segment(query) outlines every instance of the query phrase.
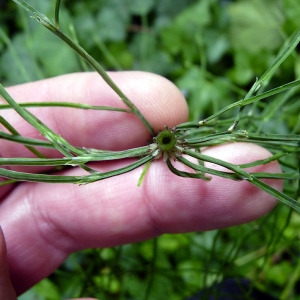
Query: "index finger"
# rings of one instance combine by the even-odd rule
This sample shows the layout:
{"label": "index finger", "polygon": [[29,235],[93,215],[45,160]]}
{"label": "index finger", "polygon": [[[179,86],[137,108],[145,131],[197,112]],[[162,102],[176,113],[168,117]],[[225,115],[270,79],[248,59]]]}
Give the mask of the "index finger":
{"label": "index finger", "polygon": [[[44,123],[74,146],[110,150],[122,150],[143,145],[151,139],[150,133],[137,117],[131,113],[108,111],[73,109],[60,107],[30,108],[34,114]],[[166,125],[172,127],[181,122],[186,121],[188,113],[186,101],[180,91],[168,80],[158,75],[142,72],[118,72],[109,74],[116,83],[140,110],[155,130],[161,129]],[[17,102],[76,102],[99,106],[105,106],[127,108],[115,92],[95,73],[76,73],[8,88],[8,91]],[[41,139],[40,133],[12,110],[0,112],[22,136]],[[0,156],[5,157],[34,157],[32,153],[22,145],[0,139]],[[41,152],[47,157],[57,157],[58,153],[50,149],[42,149]],[[14,167],[15,170],[28,171],[27,167],[18,168]],[[46,170],[39,168],[35,171]]]}

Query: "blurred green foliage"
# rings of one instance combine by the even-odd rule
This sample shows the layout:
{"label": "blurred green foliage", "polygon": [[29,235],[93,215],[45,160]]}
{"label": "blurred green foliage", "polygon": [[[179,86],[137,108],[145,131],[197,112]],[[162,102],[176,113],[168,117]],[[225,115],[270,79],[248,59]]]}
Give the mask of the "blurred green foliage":
{"label": "blurred green foliage", "polygon": [[[198,120],[243,97],[257,76],[261,75],[273,61],[281,46],[291,34],[300,28],[300,2],[293,0],[245,0],[237,1],[215,0],[147,1],[129,0],[73,1],[68,0],[62,2],[61,25],[70,36],[77,39],[107,70],[142,70],[160,74],[172,80],[185,94],[190,107],[190,120]],[[280,299],[300,299],[300,244],[299,235],[300,217],[285,207],[279,206],[271,214],[257,221],[232,228],[208,232],[179,235],[164,235],[155,240],[109,249],[93,249],[73,254],[60,269],[19,298],[23,300],[32,299],[64,299],[69,297],[90,296],[106,299],[182,299],[227,277],[243,277],[251,279],[254,285]],[[8,85],[31,81],[66,73],[90,70],[88,66],[70,49],[10,1],[6,1],[0,12],[0,81]],[[263,111],[264,119],[257,127],[283,133],[299,133],[299,91],[294,91],[289,95],[295,101],[284,107],[286,117],[269,121],[268,114],[274,115],[272,105],[266,102],[255,109]],[[281,67],[270,83],[271,88],[300,77],[299,53],[294,53]],[[48,16],[54,17],[54,1],[30,0],[30,4]],[[292,185],[286,189],[290,194],[297,195],[297,186]]]}

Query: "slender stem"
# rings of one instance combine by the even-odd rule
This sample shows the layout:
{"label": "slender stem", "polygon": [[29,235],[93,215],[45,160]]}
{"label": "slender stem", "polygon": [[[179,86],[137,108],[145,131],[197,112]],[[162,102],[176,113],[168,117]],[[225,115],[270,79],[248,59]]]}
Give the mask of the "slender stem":
{"label": "slender stem", "polygon": [[[261,77],[261,78],[256,80],[256,81],[246,95],[244,99],[245,100],[246,100],[252,97],[254,93],[256,93],[261,87],[261,86],[266,84],[273,75],[274,73],[286,58],[287,58],[300,42],[300,30],[292,39],[292,41],[283,46],[275,61],[265,72]],[[244,105],[240,107],[239,112],[234,122],[228,130],[229,131],[233,131],[236,127],[240,120],[242,116],[245,107]]]}
{"label": "slender stem", "polygon": [[146,127],[153,136],[155,134],[154,130],[148,121],[143,115],[140,111],[135,105],[121,90],[108,75],[102,66],[81,46],[77,44],[66,35],[57,27],[44,15],[39,12],[31,6],[25,1],[21,0],[12,0],[16,3],[23,7],[24,9],[33,14],[37,21],[47,28],[49,30],[56,35],[74,50],[78,54],[92,66],[94,70],[98,72],[103,79],[118,95],[121,99],[142,122]]}
{"label": "slender stem", "polygon": [[[154,156],[148,155],[133,163],[125,167],[114,170],[108,172],[102,173],[99,172],[87,175],[77,176],[50,175],[48,174],[38,174],[14,171],[0,168],[0,176],[2,177],[19,181],[47,182],[48,183],[69,183],[86,184],[101,180],[115,176],[131,171],[152,160]],[[0,186],[3,184],[0,182]]]}
{"label": "slender stem", "polygon": [[151,161],[150,161],[146,163],[143,170],[141,175],[138,181],[138,186],[141,186],[142,183],[151,164]]}
{"label": "slender stem", "polygon": [[[47,107],[45,108],[52,107],[65,107],[88,110],[100,110],[113,111],[130,113],[131,111],[128,109],[114,107],[104,106],[95,106],[84,103],[66,102],[26,102],[22,103],[19,103],[19,106],[28,108],[29,107]],[[0,104],[0,110],[8,109],[12,109],[11,105],[7,104]]]}
{"label": "slender stem", "polygon": [[[21,137],[21,136],[17,130],[6,120],[1,116],[0,117],[0,123],[7,129],[12,133],[12,136],[17,137]],[[38,157],[43,158],[41,157],[45,158],[45,156],[40,152],[32,146],[30,145],[24,145],[25,147],[35,155]],[[0,133],[0,138],[1,136],[1,131]],[[7,135],[9,135],[8,133]]]}
{"label": "slender stem", "polygon": [[58,135],[27,110],[16,103],[12,97],[8,93],[0,83],[0,94],[15,111],[25,120],[39,131],[40,131],[42,135],[46,137],[55,147],[58,150],[64,155],[68,157],[72,156],[71,151],[77,153],[77,149],[71,145],[65,140],[60,136]]}
{"label": "slender stem", "polygon": [[[242,99],[232,104],[231,104],[220,110],[218,112],[199,122],[198,126],[203,124],[203,125],[207,123],[209,121],[216,118],[217,117],[227,111],[238,107],[242,107],[258,101],[277,94],[285,91],[292,88],[300,85],[300,80],[296,80],[291,82],[263,93],[249,98],[247,99]],[[180,125],[179,124],[178,128],[183,127],[185,123],[184,123]]]}
{"label": "slender stem", "polygon": [[55,18],[54,16],[55,23],[55,27],[60,28],[59,21],[59,13],[60,5],[61,1],[60,0],[56,0],[55,9]]}
{"label": "slender stem", "polygon": [[299,202],[285,194],[275,189],[271,186],[267,184],[253,176],[253,180],[250,183],[265,191],[270,194],[277,199],[283,203],[294,209],[298,212],[300,213],[300,202]]}
{"label": "slender stem", "polygon": [[54,148],[53,144],[47,141],[38,140],[38,139],[27,138],[20,135],[14,135],[10,134],[0,131],[0,137],[1,139],[5,139],[11,141],[22,144],[26,146],[37,146],[49,148]]}
{"label": "slender stem", "polygon": [[219,159],[204,155],[193,151],[188,149],[186,149],[182,152],[195,158],[222,166],[232,171],[241,179],[247,180],[252,184],[256,186],[270,194],[283,203],[289,206],[294,209],[298,212],[300,212],[300,202],[298,202],[294,199],[283,193],[277,190],[255,177],[254,174],[249,173],[238,166]]}
{"label": "slender stem", "polygon": [[114,160],[118,160],[126,158],[141,157],[146,156],[149,152],[148,145],[143,147],[121,151],[99,151],[91,152],[88,154],[83,155],[74,157],[52,158],[0,158],[0,165],[5,166],[17,165],[28,166],[75,166],[86,163],[90,162],[105,161]]}

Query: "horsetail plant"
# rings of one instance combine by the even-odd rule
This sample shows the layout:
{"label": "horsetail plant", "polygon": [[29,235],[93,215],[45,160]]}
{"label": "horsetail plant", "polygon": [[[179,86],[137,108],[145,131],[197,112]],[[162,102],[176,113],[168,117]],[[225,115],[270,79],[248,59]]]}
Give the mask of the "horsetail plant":
{"label": "horsetail plant", "polygon": [[[48,141],[24,137],[1,116],[0,122],[9,132],[0,131],[0,138],[22,144],[35,154],[37,158],[24,158],[20,157],[6,158],[0,158],[0,165],[4,167],[16,165],[29,166],[52,166],[58,168],[77,166],[85,170],[88,174],[79,176],[67,176],[14,171],[4,168],[0,168],[0,176],[8,180],[1,181],[0,185],[8,184],[17,181],[30,181],[56,183],[65,183],[86,184],[128,172],[143,165],[146,166],[141,177],[140,184],[151,161],[162,158],[172,172],[179,176],[209,180],[211,175],[219,176],[233,180],[245,180],[268,193],[295,210],[300,213],[300,203],[295,200],[299,197],[300,185],[299,168],[300,136],[295,133],[286,135],[269,133],[261,133],[254,122],[253,113],[257,105],[261,104],[261,100],[287,91],[292,93],[300,84],[300,80],[296,80],[270,90],[264,90],[274,73],[285,60],[293,51],[300,41],[300,31],[293,35],[283,47],[274,62],[262,76],[258,78],[244,98],[221,109],[216,113],[198,122],[187,122],[172,128],[166,127],[156,134],[148,121],[139,110],[111,79],[100,64],[77,43],[67,36],[60,28],[59,17],[60,1],[56,0],[54,23],[23,0],[13,0],[30,14],[35,19],[69,46],[94,69],[115,92],[126,105],[128,109],[122,109],[110,107],[92,106],[86,104],[57,102],[45,103],[17,103],[0,84],[0,93],[7,104],[0,104],[0,110],[13,109],[25,120],[37,129]],[[136,114],[154,138],[149,145],[121,151],[108,151],[75,147],[43,123],[26,108],[33,107],[67,106],[76,109],[111,110],[117,113],[131,113]],[[272,154],[269,158],[245,164],[236,165],[201,153],[201,148],[230,142],[249,142],[261,145],[270,150]],[[87,166],[87,163],[98,161],[119,160],[126,158],[138,158],[135,162],[121,168],[102,173]],[[298,193],[294,199],[286,194],[275,189],[261,180],[270,178],[291,181],[298,185]],[[269,163],[277,159],[284,168],[284,172],[276,174],[259,172],[253,173],[246,171],[247,168]],[[63,158],[46,158],[34,147],[43,147],[56,149],[62,154]],[[279,100],[275,97],[270,103],[271,108],[275,110],[281,107],[287,99]],[[189,167],[191,172],[181,171],[174,166],[173,159]],[[220,171],[204,166],[206,161],[226,168],[229,171]],[[285,157],[292,157],[297,163],[293,165],[285,162]],[[232,118],[222,118],[225,112],[235,112],[236,116],[232,113]]]}

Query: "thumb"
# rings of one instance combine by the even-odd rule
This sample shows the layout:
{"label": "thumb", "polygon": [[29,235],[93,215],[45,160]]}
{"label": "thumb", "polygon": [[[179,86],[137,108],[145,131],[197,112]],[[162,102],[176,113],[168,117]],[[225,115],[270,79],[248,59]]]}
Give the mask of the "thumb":
{"label": "thumb", "polygon": [[11,282],[8,269],[6,246],[4,235],[1,226],[0,228],[0,279],[0,299],[13,300],[17,299],[16,298],[16,294]]}

